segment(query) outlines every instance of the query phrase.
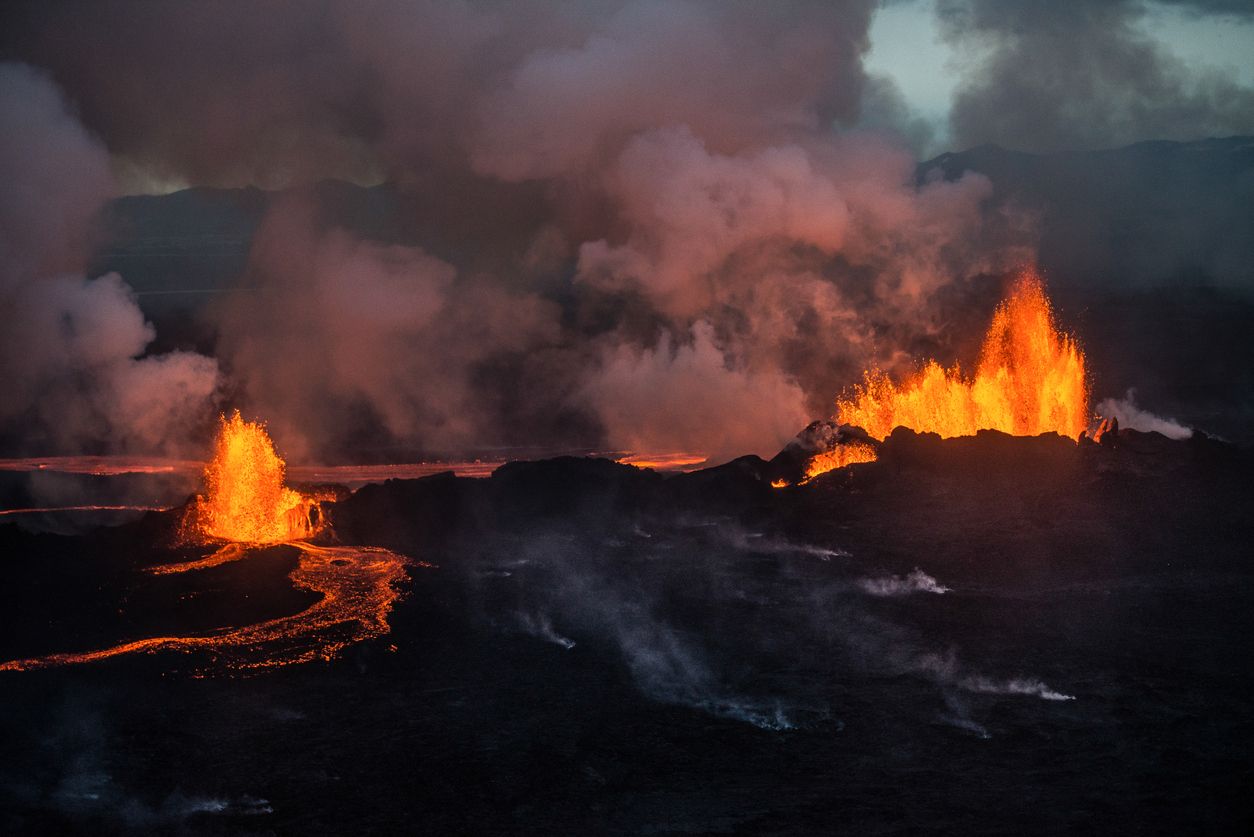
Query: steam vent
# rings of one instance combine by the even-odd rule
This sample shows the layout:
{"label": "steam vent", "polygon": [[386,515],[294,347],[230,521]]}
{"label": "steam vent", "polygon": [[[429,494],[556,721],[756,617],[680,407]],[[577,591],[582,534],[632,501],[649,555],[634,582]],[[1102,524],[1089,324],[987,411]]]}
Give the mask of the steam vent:
{"label": "steam vent", "polygon": [[1254,8],[1211,0],[1027,2],[537,0],[502,2],[6,0],[0,21],[0,835],[447,835],[533,837],[904,835],[1254,835],[1254,144]]}

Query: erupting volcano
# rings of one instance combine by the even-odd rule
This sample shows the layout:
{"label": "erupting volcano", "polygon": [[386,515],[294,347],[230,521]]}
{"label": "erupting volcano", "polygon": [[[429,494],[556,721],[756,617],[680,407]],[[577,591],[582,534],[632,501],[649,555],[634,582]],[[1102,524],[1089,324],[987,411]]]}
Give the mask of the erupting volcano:
{"label": "erupting volcano", "polygon": [[311,536],[317,529],[317,499],[305,496],[285,485],[285,461],[279,457],[267,432],[261,424],[243,421],[238,409],[229,419],[222,417],[213,455],[204,472],[206,495],[197,498],[190,510],[185,529],[186,535],[262,544],[283,542]]}
{"label": "erupting volcano", "polygon": [[[837,423],[859,427],[872,437],[883,440],[899,425],[918,432],[936,433],[945,438],[973,435],[981,430],[994,430],[1017,436],[1031,436],[1052,432],[1078,440],[1089,424],[1089,391],[1084,355],[1075,340],[1058,328],[1043,282],[1032,268],[1021,273],[996,311],[984,339],[975,376],[966,376],[956,364],[947,370],[934,359],[927,360],[912,376],[899,384],[880,371],[866,371],[862,385],[856,386],[849,396],[837,399]],[[849,443],[815,455],[806,468],[806,479],[846,465],[875,460],[875,450],[863,443]]]}
{"label": "erupting volcano", "polygon": [[975,434],[978,430],[996,430],[1013,435],[1036,435],[1051,432],[1077,439],[1089,423],[1088,390],[1084,356],[1073,338],[1058,329],[1041,278],[1030,269],[1019,276],[1006,299],[998,306],[984,341],[975,377],[965,377],[957,365],[949,369],[930,359],[911,378],[897,385],[886,374],[870,371],[851,397],[837,401],[839,422],[863,428],[872,436],[883,440],[898,425],[920,432],[935,432],[945,438]]}
{"label": "erupting volcano", "polygon": [[299,563],[288,576],[295,586],[321,595],[318,601],[299,613],[198,636],[160,636],[144,638],[93,651],[56,654],[0,663],[0,671],[34,669],[67,664],[93,662],[131,653],[167,651],[210,652],[214,665],[239,672],[332,658],[346,646],[389,633],[387,617],[400,595],[397,585],[404,579],[408,558],[378,547],[316,545],[304,540],[325,531],[319,504],[332,496],[302,494],[284,484],[285,465],[262,424],[244,421],[239,412],[221,419],[213,457],[204,470],[205,494],[194,499],[183,515],[180,538],[187,543],[227,542],[199,560],[148,567],[148,574],[161,576],[205,570],[248,558],[264,545],[287,544],[300,551]]}

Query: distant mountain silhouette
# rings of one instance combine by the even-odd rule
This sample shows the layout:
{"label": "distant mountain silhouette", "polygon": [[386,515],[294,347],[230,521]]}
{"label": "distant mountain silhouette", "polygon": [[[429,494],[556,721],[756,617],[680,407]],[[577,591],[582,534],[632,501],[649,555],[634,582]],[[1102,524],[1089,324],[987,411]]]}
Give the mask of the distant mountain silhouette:
{"label": "distant mountain silhouette", "polygon": [[993,208],[1018,214],[1018,220],[1035,219],[1039,233],[1039,258],[1052,283],[1143,288],[1163,284],[1216,285],[1254,290],[1254,147],[1254,136],[1188,142],[1148,141],[1118,149],[1037,155],[984,145],[963,152],[944,154],[917,167],[919,182],[938,175],[951,180],[970,170],[988,176],[994,186]]}

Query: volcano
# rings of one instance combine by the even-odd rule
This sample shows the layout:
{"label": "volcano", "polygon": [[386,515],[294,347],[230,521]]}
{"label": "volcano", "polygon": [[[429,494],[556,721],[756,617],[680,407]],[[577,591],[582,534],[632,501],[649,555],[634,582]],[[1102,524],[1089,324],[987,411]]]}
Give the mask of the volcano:
{"label": "volcano", "polygon": [[[553,833],[903,831],[1058,832],[1096,825],[1140,833],[1225,830],[1254,819],[1249,793],[1253,671],[1243,640],[1254,627],[1254,578],[1248,562],[1254,465],[1247,452],[1200,434],[1183,441],[1121,429],[1116,444],[986,431],[954,439],[898,428],[881,440],[832,423],[815,423],[771,462],[750,455],[708,470],[666,474],[594,457],[511,462],[483,480],[445,474],[373,484],[319,502],[321,528],[270,541],[189,543],[183,523],[205,500],[71,538],[0,527],[6,560],[0,661],[43,660],[34,670],[0,672],[6,749],[0,776],[6,832],[129,831],[138,821],[162,830],[363,833],[412,820],[437,833]],[[811,456],[838,441],[874,446],[876,457],[794,482]],[[141,642],[143,653],[89,654]],[[265,632],[295,622],[307,628],[279,636]],[[204,561],[221,549],[236,560]]]}

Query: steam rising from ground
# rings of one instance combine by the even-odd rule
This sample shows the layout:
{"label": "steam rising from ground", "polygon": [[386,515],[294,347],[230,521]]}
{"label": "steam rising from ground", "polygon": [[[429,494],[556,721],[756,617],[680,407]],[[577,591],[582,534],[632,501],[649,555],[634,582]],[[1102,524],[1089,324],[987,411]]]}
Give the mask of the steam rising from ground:
{"label": "steam rising from ground", "polygon": [[[982,707],[999,698],[1061,701],[1073,699],[1037,678],[1017,671],[1005,676],[988,673],[978,661],[937,645],[937,638],[909,625],[914,616],[946,607],[937,595],[949,590],[920,568],[904,576],[868,577],[858,555],[747,530],[729,519],[677,517],[603,531],[531,531],[519,538],[477,543],[466,568],[490,630],[527,635],[572,654],[617,656],[631,685],[650,700],[775,732],[818,725],[840,726],[847,707],[840,695],[841,683],[870,675],[888,689],[901,689],[907,703],[987,738],[993,734],[977,722]],[[503,623],[495,615],[503,605],[515,616]]]}
{"label": "steam rising from ground", "polygon": [[917,568],[906,576],[892,576],[862,579],[858,586],[865,592],[874,596],[886,597],[901,596],[919,592],[937,594],[950,593],[950,588],[943,586],[934,578]]}
{"label": "steam rising from ground", "polygon": [[1095,408],[1097,413],[1104,417],[1117,419],[1121,428],[1130,429],[1146,432],[1157,432],[1171,439],[1186,439],[1193,435],[1193,430],[1169,418],[1161,417],[1138,407],[1135,402],[1135,390],[1129,389],[1123,399],[1108,398],[1098,403]]}

